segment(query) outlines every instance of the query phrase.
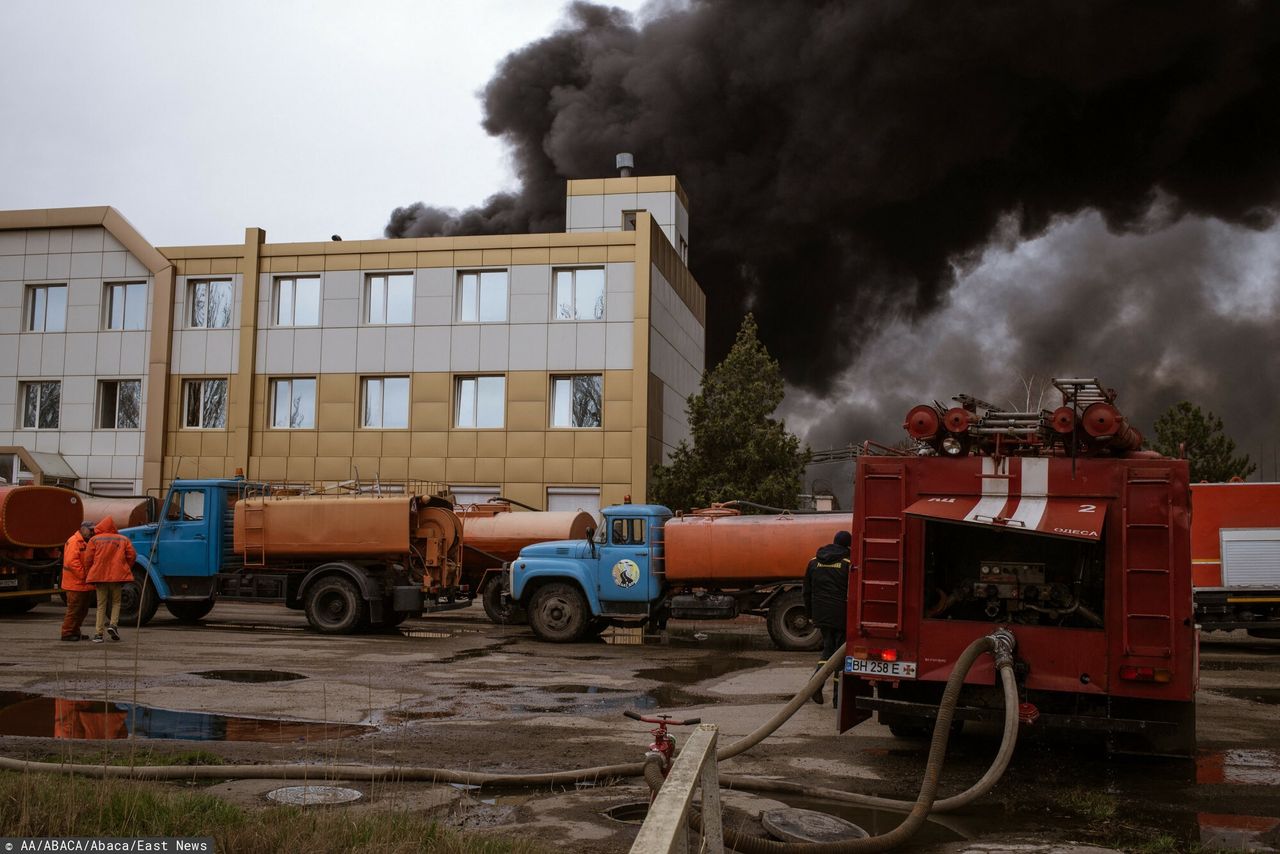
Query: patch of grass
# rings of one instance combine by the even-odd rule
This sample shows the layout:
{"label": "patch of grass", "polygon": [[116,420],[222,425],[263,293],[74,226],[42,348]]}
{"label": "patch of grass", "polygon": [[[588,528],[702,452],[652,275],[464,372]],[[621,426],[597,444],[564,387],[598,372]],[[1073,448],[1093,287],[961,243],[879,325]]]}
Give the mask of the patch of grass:
{"label": "patch of grass", "polygon": [[1064,791],[1059,801],[1062,807],[1073,814],[1090,821],[1108,821],[1116,816],[1118,809],[1116,797],[1091,789],[1078,787]]}
{"label": "patch of grass", "polygon": [[166,752],[147,749],[132,753],[101,750],[70,755],[59,753],[48,753],[39,761],[62,763],[121,766],[212,766],[225,764],[223,758],[209,751],[197,749],[174,752]]}
{"label": "patch of grass", "polygon": [[357,850],[396,854],[423,852],[447,854],[537,854],[541,849],[527,842],[493,837],[461,835],[411,813],[391,811],[358,814],[336,809],[310,809],[283,807],[247,810],[210,795],[132,781],[88,779],[64,775],[0,772],[0,827],[12,836],[159,836],[214,837],[217,850],[258,854],[297,849],[324,854]]}

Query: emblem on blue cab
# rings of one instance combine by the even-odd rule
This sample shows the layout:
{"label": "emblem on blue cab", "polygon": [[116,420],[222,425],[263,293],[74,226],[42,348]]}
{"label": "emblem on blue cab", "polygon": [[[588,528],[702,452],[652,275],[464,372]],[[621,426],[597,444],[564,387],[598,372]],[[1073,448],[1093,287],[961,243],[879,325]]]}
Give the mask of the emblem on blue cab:
{"label": "emblem on blue cab", "polygon": [[634,561],[627,559],[621,559],[612,568],[612,577],[618,586],[625,589],[633,587],[640,580],[640,568]]}

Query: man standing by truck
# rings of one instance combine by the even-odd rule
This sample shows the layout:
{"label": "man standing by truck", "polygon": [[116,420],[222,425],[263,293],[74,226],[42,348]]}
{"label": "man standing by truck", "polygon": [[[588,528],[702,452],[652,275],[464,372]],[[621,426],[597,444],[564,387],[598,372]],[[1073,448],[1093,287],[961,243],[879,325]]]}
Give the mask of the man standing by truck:
{"label": "man standing by truck", "polygon": [[94,587],[87,582],[83,562],[83,556],[94,530],[90,523],[84,523],[67,541],[63,549],[62,562],[63,568],[59,585],[65,594],[67,609],[61,629],[61,641],[79,641],[88,638],[80,632],[83,622],[94,599]]}
{"label": "man standing by truck", "polygon": [[136,552],[130,540],[118,532],[111,516],[105,516],[95,528],[95,534],[89,542],[84,555],[85,578],[97,588],[96,630],[93,639],[93,643],[102,643],[104,628],[113,641],[121,640],[116,626],[120,613],[123,584],[133,580],[132,568],[136,558]]}
{"label": "man standing by truck", "polygon": [[[822,638],[822,660],[816,668],[815,673],[845,642],[849,575],[851,571],[850,551],[851,535],[849,531],[838,531],[831,544],[820,547],[806,569],[802,591],[804,606],[812,621],[819,627]],[[839,670],[833,682],[833,706],[838,704]],[[820,704],[824,702],[822,687],[818,686],[812,695],[813,702]]]}

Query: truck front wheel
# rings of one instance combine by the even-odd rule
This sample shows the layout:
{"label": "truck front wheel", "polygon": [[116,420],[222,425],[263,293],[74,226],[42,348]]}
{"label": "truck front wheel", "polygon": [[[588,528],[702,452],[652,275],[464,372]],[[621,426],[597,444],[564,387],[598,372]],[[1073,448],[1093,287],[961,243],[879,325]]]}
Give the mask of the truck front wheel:
{"label": "truck front wheel", "polygon": [[159,606],[159,597],[145,570],[135,564],[134,571],[134,581],[126,583],[121,587],[121,598],[120,623],[126,626],[147,625],[154,616]]}
{"label": "truck front wheel", "polygon": [[365,603],[357,587],[350,579],[340,576],[329,576],[316,581],[306,592],[304,608],[309,624],[319,632],[327,634],[352,634],[363,628],[363,620],[366,610]]}
{"label": "truck front wheel", "polygon": [[790,651],[813,651],[821,648],[821,632],[809,617],[804,607],[803,598],[800,590],[794,589],[778,595],[770,605],[767,615],[767,629],[772,640],[779,649]]}
{"label": "truck front wheel", "polygon": [[527,622],[527,616],[522,608],[508,596],[509,587],[505,578],[492,578],[484,587],[481,593],[482,604],[487,617],[494,623],[500,625],[519,625]]}
{"label": "truck front wheel", "polygon": [[554,582],[542,586],[533,595],[528,612],[529,623],[535,634],[542,640],[560,643],[574,642],[582,637],[591,618],[587,602],[579,590],[571,584]]}
{"label": "truck front wheel", "polygon": [[207,615],[214,608],[214,599],[210,599],[198,601],[185,601],[179,602],[169,601],[165,603],[167,610],[181,623],[195,623]]}

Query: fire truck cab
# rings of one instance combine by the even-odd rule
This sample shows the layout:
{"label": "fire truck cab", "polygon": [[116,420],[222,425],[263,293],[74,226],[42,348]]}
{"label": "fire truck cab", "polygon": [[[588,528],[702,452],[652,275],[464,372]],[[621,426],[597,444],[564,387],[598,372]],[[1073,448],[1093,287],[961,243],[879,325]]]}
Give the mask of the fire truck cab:
{"label": "fire truck cab", "polygon": [[[962,396],[962,406],[906,427],[921,444],[917,454],[862,457],[855,481],[854,562],[840,718],[841,731],[875,715],[897,734],[911,735],[929,726],[953,663],[968,643],[1002,625],[1014,633],[1024,720],[1037,727],[1106,732],[1114,748],[1187,756],[1194,747],[1194,700],[1198,671],[1190,573],[1188,463],[1140,451],[1140,436],[1122,441],[1075,432],[1097,402],[1119,415],[1096,380],[1064,381],[1064,407],[1054,413],[1004,413]],[[991,663],[981,661],[970,673],[956,718],[998,721],[1002,702]]]}

